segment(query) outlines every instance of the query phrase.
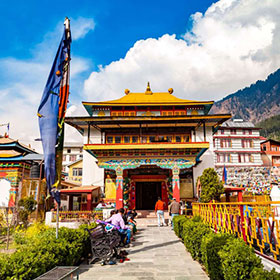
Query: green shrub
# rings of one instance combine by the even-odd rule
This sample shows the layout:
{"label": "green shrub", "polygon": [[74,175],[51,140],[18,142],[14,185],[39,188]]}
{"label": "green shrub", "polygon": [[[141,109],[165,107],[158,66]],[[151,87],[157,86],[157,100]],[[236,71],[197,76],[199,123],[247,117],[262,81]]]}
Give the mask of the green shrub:
{"label": "green shrub", "polygon": [[181,215],[183,216],[175,216],[172,221],[174,225],[174,231],[177,236],[181,238],[182,238],[181,233],[182,235],[183,224],[185,221],[190,220],[190,219],[185,216]]}
{"label": "green shrub", "polygon": [[280,278],[280,274],[277,272],[276,272],[274,268],[270,271],[267,271],[261,268],[257,267],[255,267],[252,271],[250,275],[250,279],[253,280],[279,280]]}
{"label": "green shrub", "polygon": [[224,192],[224,189],[223,184],[219,178],[216,171],[212,168],[208,168],[204,170],[202,174],[199,178],[201,184],[201,188],[200,201],[206,203],[214,199],[214,200],[218,200],[220,199],[220,195]]}
{"label": "green shrub", "polygon": [[211,232],[211,229],[206,225],[201,222],[197,221],[195,220],[197,219],[193,219],[189,221],[188,221],[183,224],[183,231],[182,235],[184,239],[184,242],[185,246],[190,253],[193,258],[201,262],[201,243],[203,236]]}
{"label": "green shrub", "polygon": [[254,268],[262,268],[262,266],[260,258],[256,256],[252,248],[249,247],[243,240],[239,239],[229,239],[223,247],[218,253],[221,259],[222,269],[225,280],[233,280],[240,279],[238,280],[246,279],[250,279],[250,274]]}
{"label": "green shrub", "polygon": [[224,278],[223,276],[220,257],[218,253],[223,247],[227,242],[230,238],[231,240],[234,238],[232,235],[220,233],[215,234],[214,232],[210,232],[209,234],[205,235],[202,239],[201,246],[202,262],[204,265],[208,273],[211,280],[223,280]]}
{"label": "green shrub", "polygon": [[[32,235],[27,237],[21,232],[21,237],[24,241],[15,253],[4,257],[6,258],[0,256],[0,280],[19,279],[23,280],[28,279],[33,279],[51,269],[55,266],[70,266],[79,264],[82,258],[86,256],[90,247],[90,243],[89,236],[85,229],[88,226],[84,225],[77,229],[59,228],[59,238],[56,239],[55,229],[49,228],[41,228],[36,235]],[[91,228],[96,226],[94,223]]]}

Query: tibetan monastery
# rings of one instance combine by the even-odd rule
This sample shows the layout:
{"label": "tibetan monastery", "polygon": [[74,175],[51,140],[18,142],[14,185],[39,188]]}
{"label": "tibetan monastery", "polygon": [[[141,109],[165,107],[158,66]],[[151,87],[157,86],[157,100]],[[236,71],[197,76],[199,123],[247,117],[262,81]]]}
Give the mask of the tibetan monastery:
{"label": "tibetan monastery", "polygon": [[105,200],[116,201],[116,208],[126,205],[140,210],[153,209],[158,196],[161,196],[167,208],[168,201],[174,197],[178,200],[192,200],[196,195],[195,184],[197,178],[205,168],[214,167],[213,134],[223,122],[232,116],[228,114],[207,115],[214,102],[210,101],[196,101],[180,99],[173,95],[173,89],[169,89],[168,92],[153,92],[148,84],[146,91],[142,93],[135,93],[125,90],[125,95],[119,99],[101,102],[82,102],[89,115],[81,117],[66,117],[66,123],[76,128],[84,136],[83,173],[82,185],[98,185],[104,188]]}

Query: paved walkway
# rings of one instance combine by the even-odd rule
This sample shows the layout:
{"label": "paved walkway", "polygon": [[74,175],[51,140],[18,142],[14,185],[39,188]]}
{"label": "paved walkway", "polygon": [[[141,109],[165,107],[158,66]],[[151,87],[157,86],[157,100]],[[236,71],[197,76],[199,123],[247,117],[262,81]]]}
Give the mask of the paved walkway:
{"label": "paved walkway", "polygon": [[171,229],[170,227],[163,227],[159,228],[156,226],[142,226],[136,236],[136,240],[128,250],[130,261],[113,265],[100,266],[99,264],[89,265],[84,265],[80,266],[80,280],[158,280],[196,280],[209,279],[206,274],[202,269],[198,262],[192,260],[190,254],[186,251],[184,246]]}

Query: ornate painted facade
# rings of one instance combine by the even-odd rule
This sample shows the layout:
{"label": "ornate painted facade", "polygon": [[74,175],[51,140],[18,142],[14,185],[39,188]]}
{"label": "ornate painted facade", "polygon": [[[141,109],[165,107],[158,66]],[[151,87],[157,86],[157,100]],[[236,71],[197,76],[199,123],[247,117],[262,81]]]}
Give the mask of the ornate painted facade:
{"label": "ornate painted facade", "polygon": [[36,153],[31,148],[24,145],[15,140],[8,138],[0,138],[0,179],[9,181],[11,186],[10,193],[9,206],[13,206],[17,199],[24,176],[25,178],[29,177],[31,165],[31,162],[28,160],[24,161],[24,156],[31,153]]}
{"label": "ornate painted facade", "polygon": [[117,208],[127,204],[130,208],[145,209],[152,209],[158,196],[161,196],[167,207],[168,200],[174,197],[178,200],[183,199],[193,199],[195,181],[205,167],[214,167],[213,140],[213,134],[219,125],[231,117],[227,114],[219,115],[209,115],[208,113],[214,101],[197,101],[180,99],[173,95],[173,89],[169,89],[168,92],[153,92],[149,85],[144,93],[132,93],[127,89],[124,96],[116,100],[101,102],[82,102],[89,115],[85,117],[67,117],[65,122],[76,128],[84,136],[83,173],[83,185],[99,185],[106,188],[106,183],[110,179],[115,182],[116,190],[116,199]]}

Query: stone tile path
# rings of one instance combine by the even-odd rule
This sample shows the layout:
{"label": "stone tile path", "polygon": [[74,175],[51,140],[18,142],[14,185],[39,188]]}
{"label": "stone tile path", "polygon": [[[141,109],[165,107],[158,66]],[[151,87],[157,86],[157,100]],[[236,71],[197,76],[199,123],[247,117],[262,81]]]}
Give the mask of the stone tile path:
{"label": "stone tile path", "polygon": [[136,236],[136,239],[128,250],[130,261],[113,265],[100,266],[99,264],[89,265],[84,265],[80,266],[80,280],[158,280],[196,280],[209,279],[201,267],[198,262],[192,260],[190,254],[186,251],[184,246],[171,229],[170,227],[142,226]]}

